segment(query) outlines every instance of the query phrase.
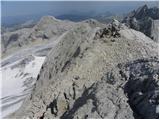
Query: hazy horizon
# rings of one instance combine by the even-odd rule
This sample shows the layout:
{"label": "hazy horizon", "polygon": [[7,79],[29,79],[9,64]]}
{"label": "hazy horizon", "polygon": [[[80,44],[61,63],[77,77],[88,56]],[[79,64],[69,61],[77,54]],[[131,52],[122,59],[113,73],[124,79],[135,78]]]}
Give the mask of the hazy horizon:
{"label": "hazy horizon", "polygon": [[149,7],[158,6],[158,1],[13,1],[1,1],[1,7],[2,25],[5,24],[11,24],[11,22],[19,21],[23,16],[23,21],[26,20],[33,20],[38,19],[43,16],[48,15],[57,16],[67,14],[74,14],[78,15],[83,14],[91,14],[89,13],[96,14],[101,14],[106,12],[110,12],[114,14],[123,14],[138,8],[139,7],[145,4],[147,4]]}
{"label": "hazy horizon", "polygon": [[31,15],[36,14],[41,14],[45,13],[49,11],[53,11],[53,14],[57,15],[70,13],[70,12],[74,11],[83,12],[87,12],[92,11],[101,12],[105,10],[105,11],[118,12],[124,12],[128,10],[131,10],[142,5],[146,4],[149,6],[158,6],[158,1],[76,1],[78,2],[74,1],[38,1],[40,2],[32,1],[1,1],[2,13],[2,17],[11,16]]}

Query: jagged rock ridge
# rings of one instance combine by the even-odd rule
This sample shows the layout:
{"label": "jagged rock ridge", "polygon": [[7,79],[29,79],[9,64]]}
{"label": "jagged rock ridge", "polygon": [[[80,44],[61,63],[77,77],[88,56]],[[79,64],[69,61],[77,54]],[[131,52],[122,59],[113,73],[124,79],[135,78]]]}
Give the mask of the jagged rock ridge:
{"label": "jagged rock ridge", "polygon": [[[79,23],[69,31],[66,32],[61,38],[59,42],[52,50],[47,57],[47,58],[41,69],[41,71],[37,79],[37,82],[31,95],[24,103],[20,110],[13,114],[12,117],[19,118],[27,117],[32,118],[158,118],[158,112],[156,109],[159,103],[157,103],[158,95],[158,84],[157,80],[158,72],[158,62],[157,58],[158,54],[158,47],[157,43],[153,41],[142,33],[129,28],[115,20],[110,24],[104,28],[93,28],[86,23]],[[145,105],[143,110],[141,109],[141,105]],[[133,84],[137,84],[137,86],[130,86]]]}
{"label": "jagged rock ridge", "polygon": [[147,5],[143,5],[145,6],[140,7],[136,10],[134,10],[127,15],[122,22],[126,23],[126,25],[127,25],[133,29],[135,29],[135,30],[143,32],[144,34],[148,36],[155,41],[159,42],[158,41],[159,35],[158,37],[159,29],[158,30],[159,22],[159,8],[156,7],[150,8],[149,9]]}

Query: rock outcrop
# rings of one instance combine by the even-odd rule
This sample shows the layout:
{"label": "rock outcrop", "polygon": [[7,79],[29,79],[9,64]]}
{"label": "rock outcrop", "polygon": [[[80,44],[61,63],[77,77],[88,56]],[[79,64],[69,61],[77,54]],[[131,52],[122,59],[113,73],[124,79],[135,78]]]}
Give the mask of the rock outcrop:
{"label": "rock outcrop", "polygon": [[158,44],[142,33],[132,29],[127,28],[125,25],[120,23],[115,19],[113,22],[104,28],[93,28],[86,23],[80,23],[67,32],[61,37],[59,42],[51,51],[48,55],[41,69],[32,93],[25,101],[22,107],[15,113],[10,116],[13,118],[125,118],[123,119],[132,118],[159,118],[157,109],[158,107],[158,97],[159,93],[158,88],[159,88],[158,81]]}
{"label": "rock outcrop", "polygon": [[127,15],[122,22],[126,23],[126,25],[127,25],[131,28],[136,30],[139,31],[143,32],[144,34],[148,36],[155,41],[158,42],[159,37],[158,35],[159,31],[158,26],[159,28],[159,8],[156,7],[150,8],[149,9],[147,5],[143,5],[145,6],[140,7],[136,10],[134,10]]}

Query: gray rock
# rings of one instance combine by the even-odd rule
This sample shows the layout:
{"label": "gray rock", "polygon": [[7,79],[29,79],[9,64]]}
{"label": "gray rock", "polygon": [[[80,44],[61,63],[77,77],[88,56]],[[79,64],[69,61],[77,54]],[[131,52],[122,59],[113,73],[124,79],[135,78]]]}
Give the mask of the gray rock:
{"label": "gray rock", "polygon": [[63,118],[79,118],[83,119],[88,118],[96,118],[121,119],[134,118],[132,110],[127,102],[128,100],[123,91],[120,87],[112,85],[113,84],[108,84],[106,80],[104,79],[94,84],[89,88],[83,92],[82,96],[77,99],[74,103],[73,107],[66,112],[60,117]]}
{"label": "gray rock", "polygon": [[159,65],[158,58],[156,57],[148,59],[140,59],[130,63],[127,63],[123,68],[121,71],[121,73],[126,80],[128,81],[125,87],[125,91],[127,94],[129,98],[129,102],[133,110],[142,118],[155,118],[155,119],[159,118],[159,113],[156,109],[158,108],[159,104],[159,82],[158,78],[159,74],[158,63]]}
{"label": "gray rock", "polygon": [[138,9],[131,12],[126,16],[122,22],[125,23],[126,23],[126,25],[133,29],[143,32],[144,34],[148,36],[155,41],[158,42],[158,34],[159,28],[158,30],[159,23],[155,21],[159,21],[159,14],[158,16],[159,12],[158,13],[159,9],[160,8],[155,7],[151,8],[147,8],[149,7],[146,5],[143,6],[138,8]]}
{"label": "gray rock", "polygon": [[[20,109],[11,116],[11,118],[86,118],[154,118],[158,117],[154,109],[158,106],[154,102],[157,98],[157,88],[154,84],[155,79],[152,77],[158,74],[156,65],[158,64],[156,59],[149,59],[158,56],[158,44],[142,33],[126,27],[115,20],[105,28],[100,29],[98,28],[93,28],[86,23],[79,23],[72,29],[68,31],[60,38],[59,42],[51,51],[48,55],[46,60],[42,67],[38,78],[31,95],[26,100]],[[134,92],[130,95],[130,90],[125,86],[130,85]],[[140,104],[136,105],[137,101],[141,97],[146,99],[141,100]],[[147,78],[153,78],[147,82],[146,82],[145,77],[147,74]],[[135,76],[131,80],[131,73]],[[148,85],[148,89],[141,90]],[[136,82],[135,78],[139,79],[140,82]],[[140,107],[144,105],[145,110]],[[153,84],[147,84],[153,81]],[[135,83],[137,86],[132,87]],[[74,78],[78,75],[78,79]],[[144,83],[148,83],[145,85],[141,85]],[[150,62],[145,62],[147,60]]]}

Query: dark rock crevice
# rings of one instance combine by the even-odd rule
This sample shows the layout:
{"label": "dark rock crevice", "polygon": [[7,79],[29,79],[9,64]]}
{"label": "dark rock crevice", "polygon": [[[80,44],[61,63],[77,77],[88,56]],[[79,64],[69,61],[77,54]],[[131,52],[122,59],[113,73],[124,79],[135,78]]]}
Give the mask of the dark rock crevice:
{"label": "dark rock crevice", "polygon": [[49,107],[51,110],[51,114],[52,114],[56,117],[58,113],[58,106],[57,105],[58,97],[56,98],[46,107],[46,112]]}
{"label": "dark rock crevice", "polygon": [[79,46],[73,55],[74,59],[75,58],[80,54],[80,48]]}
{"label": "dark rock crevice", "polygon": [[[120,69],[122,78],[124,78],[127,82],[125,86],[124,91],[127,95],[129,99],[129,101],[128,101],[132,109],[135,113],[135,118],[155,118],[155,119],[159,118],[158,112],[156,109],[158,108],[159,102],[159,96],[158,73],[159,75],[158,65],[159,63],[157,58],[155,56],[154,58],[148,59],[140,59],[126,64],[121,70]],[[130,73],[128,74],[127,75],[127,70]]]}

